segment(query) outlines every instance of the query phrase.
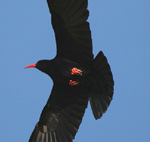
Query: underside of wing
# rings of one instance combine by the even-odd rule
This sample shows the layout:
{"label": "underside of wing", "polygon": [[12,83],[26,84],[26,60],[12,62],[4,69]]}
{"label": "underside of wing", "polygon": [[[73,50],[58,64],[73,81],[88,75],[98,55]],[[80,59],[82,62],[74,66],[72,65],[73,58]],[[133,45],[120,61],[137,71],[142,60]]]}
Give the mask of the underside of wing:
{"label": "underside of wing", "polygon": [[55,33],[56,40],[57,44],[57,56],[66,58],[67,59],[72,60],[72,61],[87,65],[90,64],[93,59],[92,48],[91,32],[89,26],[89,22],[88,24],[87,19],[89,15],[89,13],[87,9],[87,0],[47,0],[48,4],[52,17],[52,23]]}
{"label": "underside of wing", "polygon": [[[30,138],[29,142],[72,142],[77,132],[83,117],[88,102],[88,98],[86,94],[83,93],[85,93],[84,89],[79,88],[74,88],[73,90],[68,88],[63,89],[63,86],[61,89],[59,86],[57,87],[54,86],[50,98],[47,103],[43,110],[39,121],[35,127],[35,128]],[[66,98],[66,97],[70,95],[70,97]]]}

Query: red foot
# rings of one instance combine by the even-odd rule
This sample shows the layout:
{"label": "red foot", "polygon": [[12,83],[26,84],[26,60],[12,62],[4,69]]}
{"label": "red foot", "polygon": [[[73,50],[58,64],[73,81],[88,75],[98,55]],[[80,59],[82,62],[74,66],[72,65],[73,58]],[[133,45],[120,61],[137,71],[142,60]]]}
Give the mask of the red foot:
{"label": "red foot", "polygon": [[73,74],[78,75],[82,75],[82,70],[76,68],[72,68],[71,71],[71,75],[75,75]]}
{"label": "red foot", "polygon": [[78,82],[70,80],[69,83],[70,86],[73,86],[78,85]]}

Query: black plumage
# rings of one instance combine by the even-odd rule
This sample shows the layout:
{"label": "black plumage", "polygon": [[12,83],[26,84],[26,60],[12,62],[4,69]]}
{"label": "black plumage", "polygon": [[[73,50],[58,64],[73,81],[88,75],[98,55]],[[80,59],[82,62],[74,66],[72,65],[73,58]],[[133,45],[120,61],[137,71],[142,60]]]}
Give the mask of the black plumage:
{"label": "black plumage", "polygon": [[52,78],[54,85],[50,97],[47,102],[41,114],[39,121],[36,125],[30,138],[29,142],[72,142],[79,128],[89,100],[90,100],[91,106],[95,119],[100,118],[107,109],[112,99],[113,93],[113,88],[114,84],[112,74],[109,65],[105,56],[100,52],[95,59],[93,59],[92,46],[91,33],[87,19],[89,15],[89,11],[87,9],[88,4],[87,0],[47,0],[51,15],[52,25],[55,32],[56,41],[57,47],[57,54],[55,58],[51,60],[41,60],[34,64],[28,66],[25,68],[34,67],[47,74]]}

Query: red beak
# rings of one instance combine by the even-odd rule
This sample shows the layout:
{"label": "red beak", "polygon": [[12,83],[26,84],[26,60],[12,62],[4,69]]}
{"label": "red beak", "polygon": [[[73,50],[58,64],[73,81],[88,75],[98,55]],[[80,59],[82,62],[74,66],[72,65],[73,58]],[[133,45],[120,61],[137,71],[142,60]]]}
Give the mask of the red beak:
{"label": "red beak", "polygon": [[24,68],[24,69],[34,67],[36,67],[36,64],[31,64],[33,65],[29,65],[25,67]]}

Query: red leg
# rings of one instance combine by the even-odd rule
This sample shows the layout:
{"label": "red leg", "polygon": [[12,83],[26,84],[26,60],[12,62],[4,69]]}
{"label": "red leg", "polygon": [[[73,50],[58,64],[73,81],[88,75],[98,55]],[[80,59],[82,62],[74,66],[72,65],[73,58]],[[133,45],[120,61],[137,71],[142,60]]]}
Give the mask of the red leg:
{"label": "red leg", "polygon": [[69,83],[70,86],[73,86],[78,85],[78,82],[70,80]]}
{"label": "red leg", "polygon": [[71,71],[71,75],[75,75],[73,74],[78,75],[82,75],[82,70],[76,68],[72,68]]}

